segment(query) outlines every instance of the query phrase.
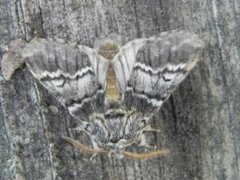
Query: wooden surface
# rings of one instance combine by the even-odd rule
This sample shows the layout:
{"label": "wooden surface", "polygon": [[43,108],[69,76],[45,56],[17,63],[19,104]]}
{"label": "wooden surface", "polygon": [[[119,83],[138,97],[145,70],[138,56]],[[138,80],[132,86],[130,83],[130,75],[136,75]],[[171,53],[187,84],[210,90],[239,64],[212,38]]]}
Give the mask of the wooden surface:
{"label": "wooden surface", "polygon": [[[93,180],[97,179],[110,180],[160,180],[240,180],[240,38],[240,0],[147,0],[78,0],[0,0],[0,58],[2,55],[5,47],[12,39],[21,38],[29,40],[36,36],[61,38],[77,42],[83,45],[94,47],[100,40],[112,35],[120,36],[122,44],[139,37],[148,37],[164,31],[176,29],[182,29],[197,33],[205,43],[205,48],[198,64],[191,74],[164,105],[158,115],[154,117],[153,125],[162,131],[157,134],[149,134],[149,141],[159,148],[167,148],[172,152],[167,156],[144,161],[111,159],[99,156],[93,161],[89,160],[91,155],[79,152],[61,138],[63,136],[73,137],[87,144],[88,140],[86,135],[69,131],[76,123],[54,98],[39,84],[33,78],[25,66],[21,67],[14,75],[11,81],[5,81],[1,75],[0,80],[0,91],[1,95],[0,104],[0,179],[80,179]],[[138,148],[142,153],[145,149]]]}

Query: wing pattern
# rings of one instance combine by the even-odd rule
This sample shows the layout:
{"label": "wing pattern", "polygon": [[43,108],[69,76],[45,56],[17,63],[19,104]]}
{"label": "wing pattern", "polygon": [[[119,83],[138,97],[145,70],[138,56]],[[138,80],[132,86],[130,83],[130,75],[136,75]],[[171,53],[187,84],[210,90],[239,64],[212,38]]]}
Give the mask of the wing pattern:
{"label": "wing pattern", "polygon": [[[133,144],[145,144],[144,131],[154,131],[147,122],[160,108],[177,87],[186,77],[190,71],[197,63],[197,56],[203,45],[197,36],[193,34],[181,31],[174,31],[170,33],[162,33],[156,37],[138,39],[131,41],[119,49],[119,51],[110,62],[112,67],[108,69],[108,60],[101,56],[94,50],[85,46],[79,46],[62,42],[58,40],[34,39],[28,43],[21,41],[13,41],[10,51],[3,56],[2,65],[3,73],[6,79],[9,79],[17,66],[25,61],[29,69],[33,75],[62,105],[68,109],[73,118],[79,121],[79,129],[84,131],[90,136],[94,148],[103,148],[105,153],[113,149],[117,152]],[[121,100],[115,101],[111,101],[105,97],[105,93],[107,84],[107,75],[113,67],[115,73],[110,73],[116,75],[116,84],[121,96]],[[150,156],[160,155],[161,151],[150,153]],[[139,155],[131,154],[126,154],[133,157],[139,157]],[[147,156],[141,155],[140,157],[149,157],[149,153]],[[81,145],[81,148],[90,149]],[[12,67],[7,63],[13,63]]]}
{"label": "wing pattern", "polygon": [[197,53],[202,46],[201,42],[196,35],[179,31],[181,32],[174,32],[170,34],[164,33],[159,36],[130,42],[128,46],[123,47],[119,54],[115,58],[113,61],[113,65],[117,76],[119,90],[121,90],[123,102],[127,109],[135,109],[146,116],[149,116],[157,112],[163,103],[172,93],[175,89],[186,77],[192,68],[196,65],[197,61],[196,57]]}
{"label": "wing pattern", "polygon": [[[196,35],[182,31],[174,31],[170,33],[162,33],[158,36],[154,37],[138,39],[131,41],[122,47],[120,49],[111,62],[116,75],[117,87],[121,94],[121,99],[119,104],[123,105],[123,109],[130,111],[135,110],[148,119],[158,111],[164,102],[184,79],[197,62],[197,55],[203,44]],[[16,57],[20,59],[25,59],[26,63],[34,77],[39,80],[44,87],[65,107],[67,108],[73,117],[81,122],[85,121],[89,121],[89,116],[94,113],[104,114],[108,105],[105,96],[107,74],[109,61],[100,55],[94,50],[85,46],[79,46],[65,43],[59,40],[34,39],[27,43],[15,43],[16,45],[12,47],[12,50],[3,57],[2,64],[3,70],[6,62],[15,62],[7,60]],[[8,79],[11,77],[12,71],[5,74]]]}
{"label": "wing pattern", "polygon": [[96,112],[103,112],[105,99],[104,92],[106,85],[106,75],[108,63],[105,59],[99,56],[91,49],[83,46],[75,46],[75,47],[65,44],[57,42],[48,41],[44,39],[35,39],[26,45],[23,51],[23,57],[26,58],[26,62],[32,74],[42,83],[44,87],[52,93],[61,104],[67,108],[74,118],[82,120],[86,120],[91,113]]}

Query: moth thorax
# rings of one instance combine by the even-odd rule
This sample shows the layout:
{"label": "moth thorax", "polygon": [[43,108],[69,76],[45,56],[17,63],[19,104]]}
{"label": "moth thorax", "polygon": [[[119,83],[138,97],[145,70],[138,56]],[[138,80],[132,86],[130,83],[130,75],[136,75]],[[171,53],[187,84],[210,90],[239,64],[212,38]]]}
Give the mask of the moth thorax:
{"label": "moth thorax", "polygon": [[[111,63],[108,64],[110,64],[108,69],[107,80],[107,87],[106,94],[107,98],[113,100],[117,100],[120,96],[120,95],[117,88],[116,83],[116,76],[113,68]],[[106,43],[100,46],[99,49],[99,54],[101,55],[110,61],[112,60],[114,56],[118,53],[119,49],[117,44],[115,44],[112,42],[106,42]]]}

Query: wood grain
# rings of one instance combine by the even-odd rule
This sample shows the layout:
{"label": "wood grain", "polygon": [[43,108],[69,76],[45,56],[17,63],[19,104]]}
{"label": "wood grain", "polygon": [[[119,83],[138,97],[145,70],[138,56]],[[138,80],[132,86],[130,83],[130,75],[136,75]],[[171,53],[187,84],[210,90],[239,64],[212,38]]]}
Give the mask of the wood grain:
{"label": "wood grain", "polygon": [[[71,137],[89,145],[89,138],[84,134],[70,131],[69,128],[75,127],[76,122],[71,117],[61,106],[40,84],[35,81],[24,65],[13,76],[12,80],[6,81],[0,76],[0,134],[0,179],[80,179],[93,180],[98,179],[109,180],[160,180],[236,180],[240,179],[240,82],[240,35],[240,5],[239,0],[227,0],[223,1],[211,0],[167,0],[118,0],[114,1],[106,0],[78,0],[0,0],[0,58],[3,54],[3,46],[12,40],[18,38],[29,40],[35,37],[61,38],[92,47],[98,39],[106,38],[111,34],[120,35],[122,45],[135,38],[148,37],[159,34],[160,32],[176,29],[182,29],[197,33],[205,43],[205,48],[200,58],[200,62],[190,75],[165,104],[153,121],[153,126],[161,130],[159,134],[148,134],[149,141],[159,149],[168,148],[171,153],[167,156],[149,160],[109,159],[107,157],[97,156],[95,162],[89,160],[91,155],[78,151],[60,138],[64,136]],[[131,151],[145,152],[147,149],[132,147]]]}

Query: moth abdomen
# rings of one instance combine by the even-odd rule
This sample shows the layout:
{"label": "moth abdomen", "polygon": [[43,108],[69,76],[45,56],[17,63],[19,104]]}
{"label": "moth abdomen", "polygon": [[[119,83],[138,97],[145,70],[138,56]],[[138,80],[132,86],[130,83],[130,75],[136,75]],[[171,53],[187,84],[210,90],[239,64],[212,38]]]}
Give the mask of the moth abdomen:
{"label": "moth abdomen", "polygon": [[107,76],[107,85],[106,94],[108,98],[112,100],[116,100],[119,99],[120,95],[117,88],[116,83],[116,75],[113,68],[110,66],[107,73],[108,73]]}
{"label": "moth abdomen", "polygon": [[[120,95],[116,84],[116,75],[114,69],[111,65],[111,62],[107,72],[107,80],[106,95],[108,99],[114,100],[118,100],[120,97]],[[100,46],[99,50],[99,54],[101,55],[110,61],[112,60],[114,56],[118,53],[119,49],[117,45],[112,42],[106,42],[106,43]]]}

